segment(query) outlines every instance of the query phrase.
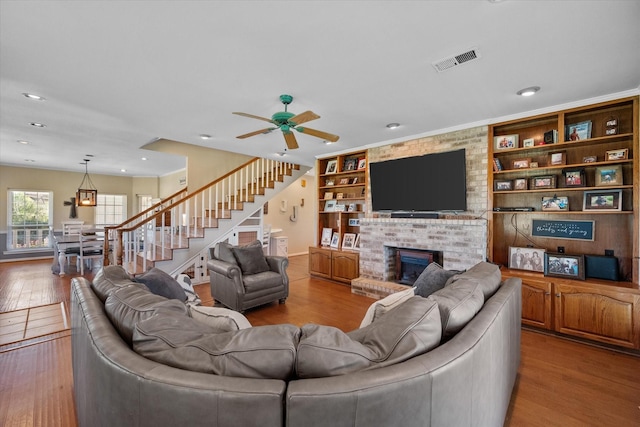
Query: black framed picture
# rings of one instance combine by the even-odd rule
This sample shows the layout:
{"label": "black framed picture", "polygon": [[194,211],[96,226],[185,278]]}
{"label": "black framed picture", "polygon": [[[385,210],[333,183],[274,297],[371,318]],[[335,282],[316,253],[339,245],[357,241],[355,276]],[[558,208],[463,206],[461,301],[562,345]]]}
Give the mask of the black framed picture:
{"label": "black framed picture", "polygon": [[571,255],[559,253],[549,253],[545,252],[544,257],[544,275],[552,277],[561,277],[574,279],[585,280],[584,255]]}
{"label": "black framed picture", "polygon": [[565,183],[565,187],[582,187],[586,186],[585,177],[585,170],[582,168],[578,168],[576,169],[567,169],[563,170],[564,179]]}

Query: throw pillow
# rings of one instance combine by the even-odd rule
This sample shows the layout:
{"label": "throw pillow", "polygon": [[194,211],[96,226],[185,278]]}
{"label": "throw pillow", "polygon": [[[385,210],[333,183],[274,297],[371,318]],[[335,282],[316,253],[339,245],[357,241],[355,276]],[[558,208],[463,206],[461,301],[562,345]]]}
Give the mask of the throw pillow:
{"label": "throw pillow", "polygon": [[235,265],[237,265],[236,259],[232,251],[232,245],[228,243],[224,242],[220,242],[214,247],[213,252],[213,257],[222,261]]}
{"label": "throw pillow", "polygon": [[163,296],[170,299],[177,299],[181,301],[186,301],[187,297],[180,284],[172,277],[167,273],[155,267],[154,267],[145,273],[135,278],[135,281],[146,285],[152,293]]}
{"label": "throw pillow", "polygon": [[138,322],[147,318],[157,313],[173,313],[187,317],[188,313],[185,305],[177,300],[164,298],[165,297],[151,293],[148,289],[144,289],[132,283],[131,285],[120,288],[109,295],[105,302],[105,311],[111,322],[121,336],[131,346],[133,331]]}
{"label": "throw pillow", "polygon": [[187,299],[187,304],[192,305],[201,305],[201,300],[195,291],[191,282],[191,278],[185,274],[178,274],[175,279],[182,288],[186,295]]}
{"label": "throw pillow", "polygon": [[250,323],[244,315],[236,311],[220,307],[196,306],[190,306],[189,312],[192,318],[200,322],[208,325],[220,332],[224,332],[235,331],[251,327]]}
{"label": "throw pillow", "polygon": [[210,327],[187,316],[179,316],[162,313],[137,323],[133,336],[133,349],[141,355],[159,363],[187,370],[234,377],[289,380],[293,375],[296,356],[296,346],[299,340],[300,328],[288,324],[260,326],[244,329],[234,332],[219,333]]}
{"label": "throw pillow", "polygon": [[485,300],[491,297],[498,289],[502,280],[499,266],[488,262],[480,262],[463,273],[454,275],[447,283],[446,286],[448,286],[455,281],[461,278],[466,278],[475,279],[480,284]]}
{"label": "throw pillow", "polygon": [[427,297],[436,291],[443,288],[448,279],[458,273],[458,271],[448,270],[443,269],[438,263],[431,262],[415,281],[414,285],[416,289],[415,294],[423,297]]}
{"label": "throw pillow", "polygon": [[439,345],[442,331],[437,303],[421,297],[413,297],[391,310],[387,314],[368,326],[346,334],[337,328],[321,325],[308,324],[302,327],[296,362],[296,372],[300,378],[316,378],[346,374],[367,369],[379,368],[399,363],[421,354],[425,353]]}
{"label": "throw pillow", "polygon": [[243,273],[249,275],[269,271],[270,269],[263,252],[262,246],[260,246],[251,244],[243,247],[232,247],[232,251]]}
{"label": "throw pillow", "polygon": [[401,304],[416,294],[414,288],[409,288],[405,290],[391,294],[384,298],[377,301],[370,305],[360,325],[360,328],[366,327],[388,311]]}
{"label": "throw pillow", "polygon": [[440,312],[443,338],[448,338],[454,335],[462,329],[480,310],[484,303],[484,296],[480,284],[474,279],[461,277],[450,285],[431,294],[427,299],[437,302]]}

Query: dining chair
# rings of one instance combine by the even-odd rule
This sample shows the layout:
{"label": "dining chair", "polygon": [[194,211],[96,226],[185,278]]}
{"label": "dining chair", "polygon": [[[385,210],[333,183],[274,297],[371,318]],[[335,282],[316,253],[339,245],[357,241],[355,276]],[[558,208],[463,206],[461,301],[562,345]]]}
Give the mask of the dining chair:
{"label": "dining chair", "polygon": [[80,248],[78,256],[78,263],[80,267],[80,274],[84,276],[84,270],[85,264],[90,268],[92,268],[92,260],[96,259],[103,260],[104,240],[104,232],[87,233],[85,232],[80,234]]}

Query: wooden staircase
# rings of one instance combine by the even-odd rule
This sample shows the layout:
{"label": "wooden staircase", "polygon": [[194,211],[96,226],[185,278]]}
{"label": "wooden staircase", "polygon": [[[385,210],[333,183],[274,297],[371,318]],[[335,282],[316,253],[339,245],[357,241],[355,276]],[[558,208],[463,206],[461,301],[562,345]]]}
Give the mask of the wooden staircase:
{"label": "wooden staircase", "polygon": [[104,265],[112,264],[123,265],[131,275],[141,274],[152,267],[157,267],[171,274],[177,274],[209,247],[226,238],[230,231],[261,209],[265,202],[292,183],[309,169],[294,164],[261,158],[255,158],[190,194],[187,188],[173,194],[118,226],[104,227],[110,237],[105,242],[105,253],[112,253],[111,259],[105,258]]}

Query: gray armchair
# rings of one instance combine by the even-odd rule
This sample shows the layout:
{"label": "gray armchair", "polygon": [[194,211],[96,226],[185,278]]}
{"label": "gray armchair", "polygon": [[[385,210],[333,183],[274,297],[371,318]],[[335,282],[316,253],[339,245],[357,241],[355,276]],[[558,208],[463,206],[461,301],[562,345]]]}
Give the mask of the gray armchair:
{"label": "gray armchair", "polygon": [[289,281],[286,271],[288,261],[287,257],[273,256],[265,256],[262,251],[262,243],[258,240],[244,247],[233,246],[225,242],[217,243],[210,251],[210,259],[207,264],[210,276],[211,295],[216,302],[239,312],[277,300],[282,304],[288,296],[289,290]]}

